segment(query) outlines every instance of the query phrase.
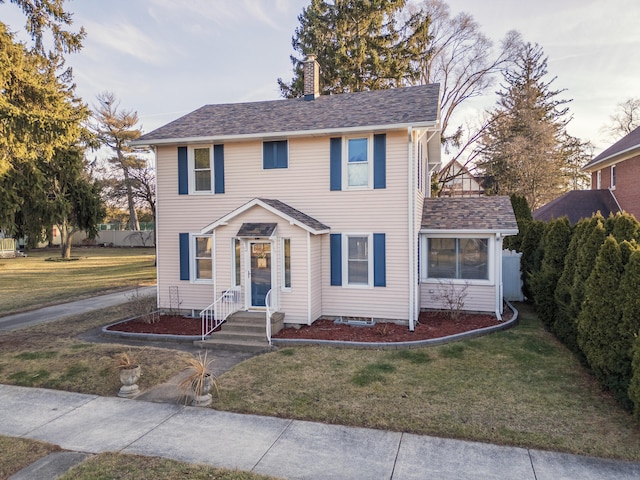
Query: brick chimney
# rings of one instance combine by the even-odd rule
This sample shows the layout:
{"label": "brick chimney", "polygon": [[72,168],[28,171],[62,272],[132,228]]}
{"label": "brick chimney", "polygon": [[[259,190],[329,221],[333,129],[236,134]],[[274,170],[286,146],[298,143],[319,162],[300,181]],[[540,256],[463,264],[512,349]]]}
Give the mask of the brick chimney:
{"label": "brick chimney", "polygon": [[303,63],[304,85],[304,100],[313,100],[320,95],[319,80],[319,64],[316,59],[316,55],[308,55],[306,59]]}

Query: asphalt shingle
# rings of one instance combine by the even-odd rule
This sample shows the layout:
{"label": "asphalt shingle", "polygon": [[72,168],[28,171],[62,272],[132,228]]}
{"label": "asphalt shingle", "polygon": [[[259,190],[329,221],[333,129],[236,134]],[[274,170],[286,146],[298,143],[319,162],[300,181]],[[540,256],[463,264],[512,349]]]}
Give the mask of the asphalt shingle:
{"label": "asphalt shingle", "polygon": [[429,198],[424,201],[421,225],[423,229],[436,230],[491,230],[500,231],[517,229],[517,224],[509,197],[503,196],[484,196],[480,197]]}

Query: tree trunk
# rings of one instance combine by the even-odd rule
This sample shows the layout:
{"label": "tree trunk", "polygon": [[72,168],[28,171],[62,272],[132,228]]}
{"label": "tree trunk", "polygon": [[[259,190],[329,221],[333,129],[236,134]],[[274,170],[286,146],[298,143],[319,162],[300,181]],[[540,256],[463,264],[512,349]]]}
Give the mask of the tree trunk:
{"label": "tree trunk", "polygon": [[130,217],[129,222],[130,229],[134,231],[139,231],[140,229],[137,213],[135,207],[135,203],[133,190],[131,184],[131,180],[129,174],[128,168],[123,168],[127,193],[127,198]]}

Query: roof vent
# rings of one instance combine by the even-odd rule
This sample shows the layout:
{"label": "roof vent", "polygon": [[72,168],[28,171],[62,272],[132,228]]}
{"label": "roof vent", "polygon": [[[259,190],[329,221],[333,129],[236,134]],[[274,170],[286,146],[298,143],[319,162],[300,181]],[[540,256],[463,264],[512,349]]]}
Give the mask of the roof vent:
{"label": "roof vent", "polygon": [[320,95],[319,80],[319,64],[316,59],[316,55],[308,55],[306,59],[303,63],[304,71],[303,69],[304,79],[304,100],[313,100]]}

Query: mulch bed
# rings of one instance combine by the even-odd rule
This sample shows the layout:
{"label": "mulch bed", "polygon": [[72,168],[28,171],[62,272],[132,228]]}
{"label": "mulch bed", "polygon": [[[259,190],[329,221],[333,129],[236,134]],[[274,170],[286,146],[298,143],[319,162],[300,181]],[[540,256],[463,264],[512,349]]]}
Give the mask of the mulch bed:
{"label": "mulch bed", "polygon": [[[494,316],[487,314],[461,314],[458,319],[454,320],[445,312],[430,311],[421,313],[414,332],[410,332],[407,326],[398,325],[391,323],[378,323],[373,326],[353,326],[342,324],[337,324],[330,320],[318,320],[309,326],[304,326],[299,329],[291,328],[285,328],[272,338],[299,339],[337,340],[360,342],[403,342],[437,338],[487,327],[500,324]],[[107,330],[124,332],[154,334],[163,334],[196,336],[201,335],[201,322],[199,318],[162,314],[155,323],[146,323],[140,319],[136,319],[110,326]],[[511,310],[505,310],[505,320],[510,319]]]}

